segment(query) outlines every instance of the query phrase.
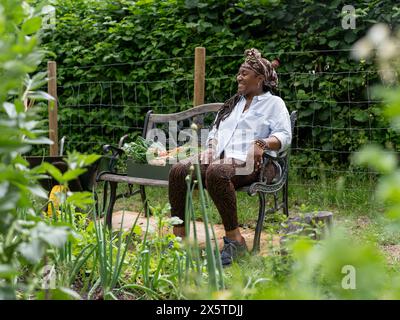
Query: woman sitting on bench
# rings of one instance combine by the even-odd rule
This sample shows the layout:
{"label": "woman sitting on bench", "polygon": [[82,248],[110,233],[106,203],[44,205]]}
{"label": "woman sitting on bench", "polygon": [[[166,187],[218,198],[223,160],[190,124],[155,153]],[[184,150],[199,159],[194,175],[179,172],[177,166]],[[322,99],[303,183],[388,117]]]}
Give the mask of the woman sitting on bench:
{"label": "woman sitting on bench", "polygon": [[[261,56],[260,52],[255,49],[245,50],[245,62],[241,65],[237,75],[238,89],[237,93],[225,102],[219,111],[207,139],[207,144],[208,149],[200,154],[200,166],[203,183],[220,214],[226,234],[224,238],[224,246],[221,253],[222,265],[230,265],[236,257],[247,251],[247,245],[239,230],[235,189],[248,185],[259,180],[262,155],[265,150],[272,150],[280,152],[286,149],[291,142],[291,126],[289,114],[284,102],[280,97],[274,95],[270,92],[277,87],[278,79],[275,69],[278,61],[270,62]],[[190,172],[191,162],[179,162],[172,167],[169,176],[169,199],[171,206],[171,215],[184,220],[187,187],[185,178]],[[267,183],[271,183],[278,170],[272,163],[268,163],[265,172]],[[176,236],[185,237],[185,228],[183,223],[174,227],[173,231]],[[250,167],[246,175],[239,170]]]}

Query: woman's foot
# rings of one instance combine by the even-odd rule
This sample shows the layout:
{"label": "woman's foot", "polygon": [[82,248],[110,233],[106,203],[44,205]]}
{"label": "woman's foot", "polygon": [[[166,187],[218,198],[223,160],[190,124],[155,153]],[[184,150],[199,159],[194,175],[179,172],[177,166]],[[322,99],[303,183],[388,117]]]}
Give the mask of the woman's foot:
{"label": "woman's foot", "polygon": [[247,245],[244,238],[242,236],[242,241],[238,241],[230,239],[227,237],[223,237],[224,245],[224,246],[221,252],[221,262],[223,267],[225,267],[231,265],[233,261],[247,253],[248,251]]}
{"label": "woman's foot", "polygon": [[241,234],[239,228],[235,228],[234,230],[226,231],[226,235],[227,236],[223,237],[224,244],[223,248],[221,252],[221,261],[223,266],[229,266],[236,258],[241,256],[245,254],[248,250],[246,242],[244,238]]}
{"label": "woman's foot", "polygon": [[241,235],[239,227],[234,229],[229,231],[226,231],[226,237],[230,239],[238,242],[242,244],[245,243],[245,240],[243,236]]}

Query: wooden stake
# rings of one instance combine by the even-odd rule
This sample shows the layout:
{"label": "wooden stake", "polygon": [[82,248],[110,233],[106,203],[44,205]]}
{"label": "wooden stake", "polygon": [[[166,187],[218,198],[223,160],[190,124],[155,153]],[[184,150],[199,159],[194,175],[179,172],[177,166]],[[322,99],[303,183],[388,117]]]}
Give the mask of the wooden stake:
{"label": "wooden stake", "polygon": [[205,56],[206,52],[204,47],[196,47],[195,50],[195,59],[194,82],[194,96],[193,105],[195,106],[199,105],[204,104],[205,84]]}
{"label": "wooden stake", "polygon": [[48,94],[54,97],[55,101],[49,101],[48,104],[49,129],[49,139],[55,143],[50,146],[50,156],[57,156],[59,151],[58,144],[58,123],[57,116],[58,112],[57,99],[57,82],[56,65],[56,61],[48,61],[48,79],[49,77],[48,86]]}

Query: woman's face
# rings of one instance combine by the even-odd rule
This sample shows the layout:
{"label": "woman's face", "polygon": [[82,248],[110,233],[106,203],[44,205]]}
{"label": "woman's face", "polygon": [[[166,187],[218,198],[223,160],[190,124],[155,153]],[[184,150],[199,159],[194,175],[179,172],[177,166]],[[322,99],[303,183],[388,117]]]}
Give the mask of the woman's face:
{"label": "woman's face", "polygon": [[237,75],[238,89],[238,93],[244,95],[252,93],[258,93],[263,90],[262,89],[262,85],[258,85],[263,81],[263,77],[262,75],[258,75],[252,70],[241,66]]}

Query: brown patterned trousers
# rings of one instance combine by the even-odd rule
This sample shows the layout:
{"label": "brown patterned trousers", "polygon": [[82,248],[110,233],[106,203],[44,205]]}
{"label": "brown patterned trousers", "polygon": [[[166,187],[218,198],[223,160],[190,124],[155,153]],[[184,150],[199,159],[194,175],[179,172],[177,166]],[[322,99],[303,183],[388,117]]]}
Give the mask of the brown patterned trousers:
{"label": "brown patterned trousers", "polygon": [[[248,185],[259,180],[260,170],[256,169],[251,173],[247,175],[235,175],[235,168],[245,166],[245,163],[239,163],[233,160],[233,163],[222,163],[200,164],[201,177],[203,186],[207,189],[208,193],[216,206],[221,217],[226,232],[236,229],[239,226],[237,214],[237,210],[236,189]],[[176,216],[185,221],[185,208],[187,185],[185,178],[190,173],[191,162],[179,162],[171,168],[169,175],[169,186],[168,191],[171,208],[171,216]],[[265,176],[270,183],[275,176],[277,171],[275,167],[272,163],[268,163],[265,172]],[[192,177],[191,181],[197,180],[195,169],[192,173]],[[183,223],[177,226],[183,226]]]}

